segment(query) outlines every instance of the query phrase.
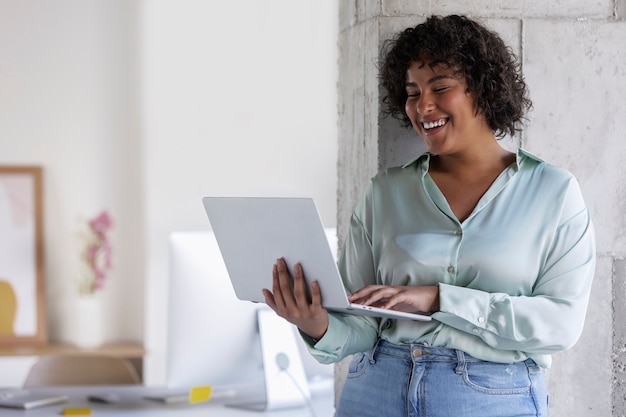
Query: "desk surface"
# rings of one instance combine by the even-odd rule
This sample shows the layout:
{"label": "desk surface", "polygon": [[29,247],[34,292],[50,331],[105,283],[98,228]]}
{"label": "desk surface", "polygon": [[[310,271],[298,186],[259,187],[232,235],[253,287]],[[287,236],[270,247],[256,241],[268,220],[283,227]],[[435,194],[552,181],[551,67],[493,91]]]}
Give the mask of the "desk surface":
{"label": "desk surface", "polygon": [[85,356],[96,355],[103,355],[127,358],[140,358],[144,356],[146,352],[144,347],[140,344],[135,342],[117,342],[106,344],[96,348],[79,348],[69,344],[59,343],[55,343],[36,345],[22,345],[0,346],[0,356],[32,356],[55,355]]}
{"label": "desk surface", "polygon": [[[0,408],[0,416],[7,417],[59,416],[64,408],[77,408],[90,407],[93,417],[122,416],[144,416],[157,417],[161,416],[204,417],[210,416],[223,417],[253,416],[290,417],[332,417],[334,413],[334,391],[332,383],[323,383],[311,388],[312,398],[309,406],[264,412],[244,410],[227,406],[232,399],[226,398],[216,389],[216,397],[209,402],[196,404],[182,403],[167,404],[144,398],[148,396],[163,393],[165,389],[140,386],[92,386],[70,387],[51,387],[32,389],[27,390],[32,393],[44,393],[69,396],[69,400],[64,403],[27,410]],[[111,393],[118,395],[119,401],[115,403],[98,403],[88,401],[87,397],[94,394],[102,395]]]}

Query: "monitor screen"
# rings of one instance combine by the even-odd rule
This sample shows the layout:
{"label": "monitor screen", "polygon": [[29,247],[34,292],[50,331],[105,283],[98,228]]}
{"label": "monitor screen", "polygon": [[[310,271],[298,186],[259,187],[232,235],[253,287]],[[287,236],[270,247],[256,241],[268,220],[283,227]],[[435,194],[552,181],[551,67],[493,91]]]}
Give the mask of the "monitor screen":
{"label": "monitor screen", "polygon": [[[233,385],[259,382],[263,380],[263,365],[257,321],[257,309],[263,305],[237,299],[232,287],[215,238],[210,231],[173,232],[169,239],[169,312],[167,352],[167,386],[173,388],[184,388],[200,385]],[[308,378],[333,376],[333,366],[320,364],[311,357],[301,339],[296,337],[302,361]],[[336,254],[337,243],[334,229],[328,229],[327,234]]]}

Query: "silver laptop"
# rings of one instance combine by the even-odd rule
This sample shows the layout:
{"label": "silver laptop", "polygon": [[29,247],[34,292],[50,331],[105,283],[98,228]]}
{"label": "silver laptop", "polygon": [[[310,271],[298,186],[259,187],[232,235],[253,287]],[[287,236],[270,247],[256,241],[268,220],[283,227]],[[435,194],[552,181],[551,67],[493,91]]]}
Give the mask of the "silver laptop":
{"label": "silver laptop", "polygon": [[257,302],[265,302],[262,292],[263,287],[272,290],[272,268],[278,258],[284,258],[290,271],[296,263],[301,263],[306,278],[309,283],[316,280],[320,283],[323,306],[330,311],[390,318],[423,321],[430,321],[431,317],[424,314],[408,313],[350,303],[348,298],[315,203],[312,198],[218,197],[204,197],[203,203],[214,233],[234,290],[239,299]]}
{"label": "silver laptop", "polygon": [[69,400],[66,395],[42,392],[31,392],[27,390],[19,389],[15,390],[9,389],[7,390],[0,390],[0,407],[13,408],[28,410],[45,406],[63,403]]}

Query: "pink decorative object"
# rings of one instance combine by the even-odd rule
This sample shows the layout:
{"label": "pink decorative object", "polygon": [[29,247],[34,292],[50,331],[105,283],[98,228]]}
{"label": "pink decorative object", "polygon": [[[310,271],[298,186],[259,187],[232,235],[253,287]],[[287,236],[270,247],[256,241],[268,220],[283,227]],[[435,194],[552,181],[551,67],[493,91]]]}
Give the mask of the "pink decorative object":
{"label": "pink decorative object", "polygon": [[80,281],[80,294],[92,294],[96,291],[103,288],[107,276],[107,272],[112,268],[112,248],[107,234],[114,224],[107,210],[104,210],[97,216],[88,222],[89,232],[86,237],[87,242],[84,250],[81,255],[83,260],[86,265],[86,276]]}

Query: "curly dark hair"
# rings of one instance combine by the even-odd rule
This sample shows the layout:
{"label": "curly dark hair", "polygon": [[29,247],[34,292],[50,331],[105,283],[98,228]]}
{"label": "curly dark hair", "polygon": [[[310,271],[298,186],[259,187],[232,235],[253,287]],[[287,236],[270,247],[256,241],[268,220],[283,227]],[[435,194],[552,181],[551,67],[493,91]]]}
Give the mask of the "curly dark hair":
{"label": "curly dark hair", "polygon": [[384,115],[399,119],[406,128],[412,125],[405,111],[407,96],[405,85],[407,69],[412,61],[428,59],[432,61],[431,65],[436,64],[448,65],[456,70],[458,75],[464,76],[467,84],[467,92],[473,95],[477,114],[482,113],[498,138],[521,130],[520,125],[525,114],[532,106],[527,87],[521,72],[521,66],[513,52],[496,33],[487,29],[480,24],[464,16],[451,15],[446,17],[436,16],[429,17],[426,22],[405,30],[383,45],[380,76],[381,84],[387,91],[382,100],[385,105]]}

